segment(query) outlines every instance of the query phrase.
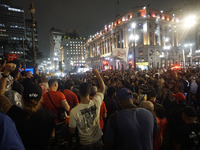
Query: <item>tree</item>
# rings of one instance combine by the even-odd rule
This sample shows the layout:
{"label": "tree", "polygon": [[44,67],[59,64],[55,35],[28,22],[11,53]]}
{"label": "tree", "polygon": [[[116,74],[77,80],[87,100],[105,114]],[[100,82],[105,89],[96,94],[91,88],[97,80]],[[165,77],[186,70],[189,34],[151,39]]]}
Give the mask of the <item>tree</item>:
{"label": "tree", "polygon": [[[27,67],[33,67],[33,51],[32,46],[26,39],[25,42],[25,47],[26,47],[25,51],[25,55],[26,63]],[[36,59],[38,60],[44,58],[43,53],[39,51],[38,47],[35,47],[36,51]]]}

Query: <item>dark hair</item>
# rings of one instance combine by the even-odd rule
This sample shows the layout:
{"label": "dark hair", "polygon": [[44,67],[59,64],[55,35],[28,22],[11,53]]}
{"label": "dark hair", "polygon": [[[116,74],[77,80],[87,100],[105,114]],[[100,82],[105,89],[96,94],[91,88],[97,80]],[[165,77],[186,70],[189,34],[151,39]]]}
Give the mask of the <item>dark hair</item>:
{"label": "dark hair", "polygon": [[65,89],[71,89],[72,86],[74,86],[74,81],[71,79],[69,79],[65,81],[64,86]]}
{"label": "dark hair", "polygon": [[158,118],[162,119],[165,118],[165,108],[160,104],[156,104],[155,106],[154,104],[154,109]]}
{"label": "dark hair", "polygon": [[196,117],[196,112],[194,108],[190,106],[187,106],[183,108],[182,113],[186,114],[188,117]]}
{"label": "dark hair", "polygon": [[150,93],[149,92],[150,97],[156,97],[157,95],[157,93],[155,89],[152,89]]}
{"label": "dark hair", "polygon": [[81,83],[79,87],[79,91],[81,96],[85,97],[90,94],[91,86],[89,83],[85,82]]}
{"label": "dark hair", "polygon": [[116,88],[114,87],[109,87],[107,90],[107,96],[113,96],[114,93],[116,93]]}
{"label": "dark hair", "polygon": [[49,80],[48,83],[49,87],[50,87],[56,82],[57,82],[59,81],[55,78],[53,78]]}
{"label": "dark hair", "polygon": [[97,92],[97,87],[95,86],[91,86],[91,89],[90,96],[95,96]]}
{"label": "dark hair", "polygon": [[17,76],[20,72],[21,71],[17,68],[12,72],[9,74],[14,78],[18,77]]}

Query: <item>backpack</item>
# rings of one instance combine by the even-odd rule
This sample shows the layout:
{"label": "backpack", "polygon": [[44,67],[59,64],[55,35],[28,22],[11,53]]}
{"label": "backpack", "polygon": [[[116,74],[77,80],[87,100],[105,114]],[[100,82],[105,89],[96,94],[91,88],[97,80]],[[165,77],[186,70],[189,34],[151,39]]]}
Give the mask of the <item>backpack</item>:
{"label": "backpack", "polygon": [[53,102],[49,94],[49,92],[47,92],[47,94],[51,102],[56,109],[57,110],[57,114],[56,118],[60,121],[64,121],[66,117],[66,112],[64,108],[65,107],[56,107],[56,106]]}

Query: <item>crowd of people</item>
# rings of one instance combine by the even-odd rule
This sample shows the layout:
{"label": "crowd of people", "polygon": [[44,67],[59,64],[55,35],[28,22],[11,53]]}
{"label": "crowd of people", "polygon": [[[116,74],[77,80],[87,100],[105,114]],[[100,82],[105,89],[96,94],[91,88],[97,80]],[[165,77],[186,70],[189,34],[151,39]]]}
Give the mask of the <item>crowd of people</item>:
{"label": "crowd of people", "polygon": [[74,78],[67,76],[63,78],[55,77],[48,77],[44,74],[21,71],[21,65],[17,60],[1,65],[0,72],[0,149],[5,150],[73,150],[135,150],[200,150],[200,144],[200,68],[193,68],[172,70],[160,69],[152,69],[143,71],[125,70],[109,70],[100,72],[95,69],[89,72],[85,73],[84,77]]}

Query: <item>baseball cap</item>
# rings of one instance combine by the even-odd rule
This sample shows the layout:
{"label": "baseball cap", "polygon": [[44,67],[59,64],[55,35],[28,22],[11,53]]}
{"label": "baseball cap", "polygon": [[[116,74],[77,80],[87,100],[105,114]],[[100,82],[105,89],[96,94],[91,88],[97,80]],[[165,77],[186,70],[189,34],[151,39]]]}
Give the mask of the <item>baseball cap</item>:
{"label": "baseball cap", "polygon": [[127,88],[120,88],[122,89],[118,90],[117,95],[116,93],[117,99],[132,99],[133,98],[133,94],[131,90]]}
{"label": "baseball cap", "polygon": [[179,101],[184,101],[186,98],[184,94],[180,92],[179,92],[175,94],[173,94],[171,95]]}
{"label": "baseball cap", "polygon": [[23,97],[25,101],[29,101],[34,100],[39,101],[41,98],[42,94],[42,90],[40,86],[38,84],[34,83],[29,83],[31,84],[27,84],[24,88]]}

